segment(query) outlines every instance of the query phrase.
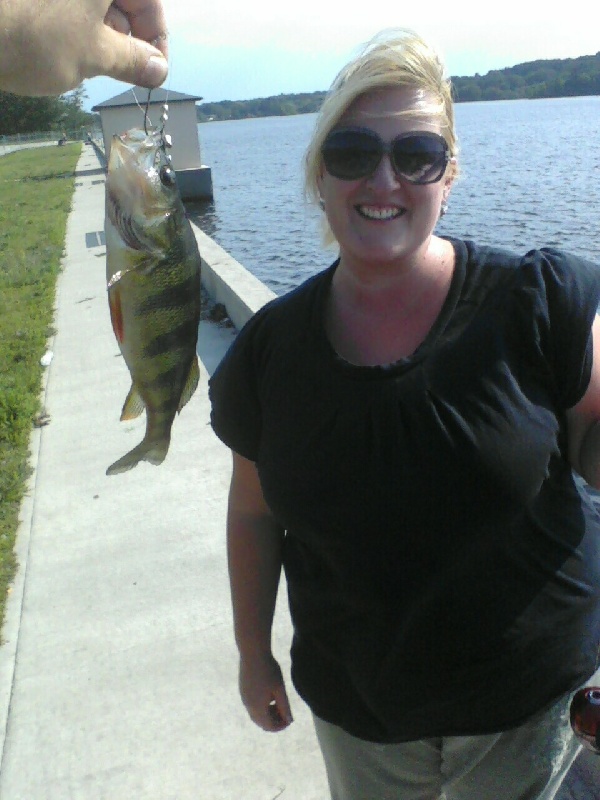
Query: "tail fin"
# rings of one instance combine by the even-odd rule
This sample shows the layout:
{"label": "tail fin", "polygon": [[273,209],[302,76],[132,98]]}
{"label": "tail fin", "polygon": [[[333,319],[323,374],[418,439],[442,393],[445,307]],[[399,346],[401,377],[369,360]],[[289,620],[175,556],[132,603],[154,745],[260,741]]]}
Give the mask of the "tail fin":
{"label": "tail fin", "polygon": [[110,466],[106,471],[106,475],[112,475],[124,472],[130,470],[143,460],[155,465],[161,464],[164,460],[167,454],[170,442],[169,438],[163,438],[148,441],[145,439],[138,445],[125,455]]}

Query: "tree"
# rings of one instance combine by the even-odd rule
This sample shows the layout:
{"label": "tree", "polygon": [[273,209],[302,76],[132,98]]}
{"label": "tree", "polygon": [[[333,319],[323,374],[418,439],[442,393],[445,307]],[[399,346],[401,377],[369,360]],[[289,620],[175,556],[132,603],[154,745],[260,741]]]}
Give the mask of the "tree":
{"label": "tree", "polygon": [[57,99],[44,97],[40,98],[24,97],[0,91],[0,135],[7,135],[40,131],[48,131],[59,118],[63,110]]}
{"label": "tree", "polygon": [[24,133],[41,132],[56,130],[72,130],[84,127],[90,127],[96,121],[96,115],[85,113],[82,108],[83,101],[86,97],[85,89],[81,86],[71,92],[61,97],[25,97],[0,91],[0,135],[12,135]]}
{"label": "tree", "polygon": [[63,104],[63,109],[61,123],[61,127],[66,130],[73,130],[91,127],[97,116],[90,114],[83,110],[83,101],[88,98],[83,84],[60,98]]}

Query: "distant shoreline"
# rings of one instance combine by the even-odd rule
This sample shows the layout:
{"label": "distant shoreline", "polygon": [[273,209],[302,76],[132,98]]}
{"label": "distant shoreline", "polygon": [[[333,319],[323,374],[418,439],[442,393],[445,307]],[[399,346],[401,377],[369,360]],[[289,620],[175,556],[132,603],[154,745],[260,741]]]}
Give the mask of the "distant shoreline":
{"label": "distant shoreline", "polygon": [[[502,98],[498,100],[454,100],[455,105],[465,105],[469,103],[506,102],[511,102],[521,100],[525,101],[536,100],[558,100],[573,99],[577,97],[592,97],[600,99],[600,94],[594,94],[592,95],[565,95],[549,97],[530,97]],[[222,118],[210,118],[198,119],[198,124],[206,124],[211,122],[232,121],[240,121],[248,119],[259,119],[271,117],[294,116],[318,113],[318,108],[314,111],[301,111],[285,114],[274,113],[249,116]]]}
{"label": "distant shoreline", "polygon": [[[450,77],[455,103],[524,99],[550,99],[600,95],[600,51],[596,54],[569,59],[537,60],[498,70],[493,70],[483,75]],[[204,122],[276,116],[287,116],[318,112],[326,94],[325,90],[310,93],[286,94],[249,100],[227,100],[211,103],[202,103],[196,106],[198,122]]]}

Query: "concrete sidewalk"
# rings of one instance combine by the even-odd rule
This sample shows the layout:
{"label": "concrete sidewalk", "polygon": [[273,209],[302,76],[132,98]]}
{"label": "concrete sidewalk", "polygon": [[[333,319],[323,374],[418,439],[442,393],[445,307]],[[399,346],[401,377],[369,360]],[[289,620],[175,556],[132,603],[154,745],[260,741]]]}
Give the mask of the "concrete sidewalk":
{"label": "concrete sidewalk", "polygon": [[[203,365],[200,388],[175,422],[170,453],[161,467],[144,464],[123,475],[106,477],[105,468],[143,438],[144,419],[120,424],[119,413],[129,387],[129,376],[110,327],[105,285],[104,210],[104,175],[93,149],[85,146],[77,168],[76,189],[67,231],[64,269],[58,284],[53,360],[46,374],[45,405],[52,421],[32,434],[33,474],[18,539],[19,570],[9,601],[0,658],[0,734],[3,738],[0,786],[1,800],[275,800],[325,800],[327,795],[324,771],[308,711],[289,687],[296,723],[279,735],[263,733],[248,720],[237,695],[237,657],[233,642],[224,539],[226,500],[230,469],[229,454],[210,429],[207,378],[233,337],[230,330],[202,322],[198,347]],[[275,623],[275,652],[288,676],[290,628],[283,602]]]}

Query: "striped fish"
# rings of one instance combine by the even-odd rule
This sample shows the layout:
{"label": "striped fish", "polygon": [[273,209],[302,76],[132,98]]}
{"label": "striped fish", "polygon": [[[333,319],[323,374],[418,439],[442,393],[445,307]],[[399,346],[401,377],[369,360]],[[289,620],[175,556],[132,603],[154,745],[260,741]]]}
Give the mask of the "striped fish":
{"label": "striped fish", "polygon": [[133,129],[112,139],[106,184],[106,271],[111,322],[120,349],[131,375],[132,385],[122,409],[121,420],[131,420],[146,410],[146,431],[143,441],[107,469],[108,476],[131,469],[143,460],[156,464],[163,463],[169,448],[172,423],[176,415],[193,395],[199,381],[199,367],[196,349],[200,312],[200,258],[196,242],[176,185],[175,175],[166,157],[161,132]]}

